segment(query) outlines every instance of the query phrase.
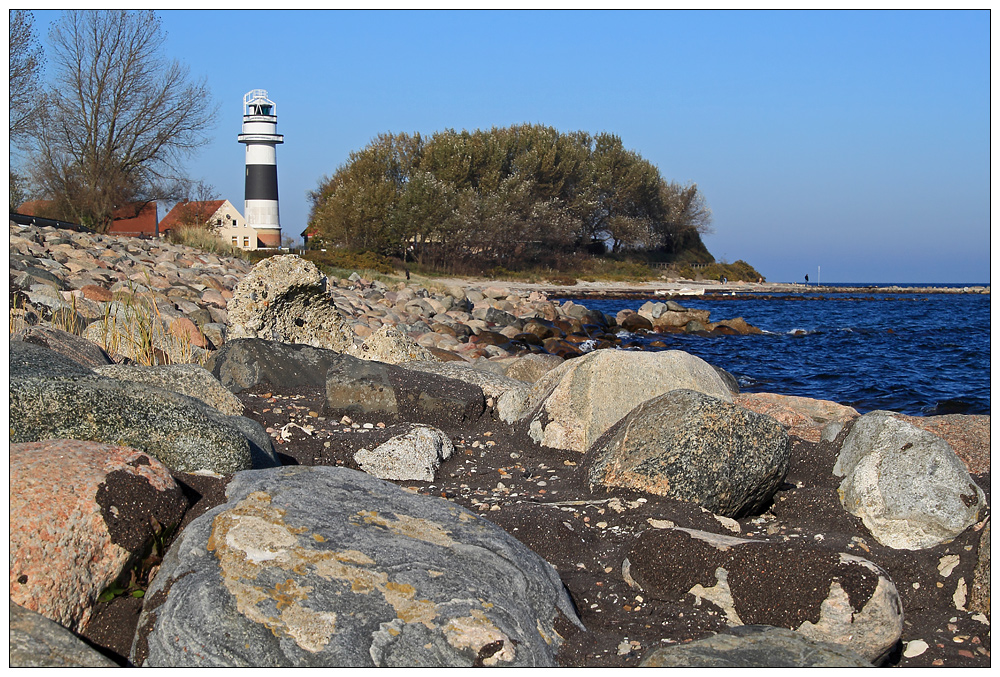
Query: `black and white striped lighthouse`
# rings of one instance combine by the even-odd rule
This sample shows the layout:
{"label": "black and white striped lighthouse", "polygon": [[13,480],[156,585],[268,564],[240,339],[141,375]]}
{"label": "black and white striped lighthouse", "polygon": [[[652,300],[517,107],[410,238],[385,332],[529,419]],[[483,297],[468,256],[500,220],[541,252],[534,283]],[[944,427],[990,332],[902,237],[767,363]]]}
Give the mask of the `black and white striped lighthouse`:
{"label": "black and white striped lighthouse", "polygon": [[267,96],[267,90],[256,89],[245,94],[242,131],[238,138],[238,142],[246,144],[245,219],[248,226],[255,229],[261,247],[281,247],[281,231],[279,217],[276,157],[276,145],[283,143],[283,135],[276,134],[276,106]]}

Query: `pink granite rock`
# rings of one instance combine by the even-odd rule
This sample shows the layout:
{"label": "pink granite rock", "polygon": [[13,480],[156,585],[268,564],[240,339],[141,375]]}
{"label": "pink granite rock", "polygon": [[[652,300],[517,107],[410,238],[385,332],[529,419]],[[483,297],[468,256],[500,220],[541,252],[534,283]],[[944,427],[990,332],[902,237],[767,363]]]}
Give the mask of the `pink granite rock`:
{"label": "pink granite rock", "polygon": [[854,408],[830,401],[768,393],[743,393],[735,397],[736,404],[755,412],[773,417],[785,427],[789,434],[811,442],[819,442],[823,427],[832,422],[846,422],[860,415]]}
{"label": "pink granite rock", "polygon": [[10,543],[9,560],[10,600],[40,614],[77,633],[86,628],[98,598],[107,587],[124,576],[143,553],[153,534],[150,515],[164,527],[180,521],[188,503],[166,467],[146,454],[127,447],[75,440],[49,440],[10,445]]}
{"label": "pink granite rock", "polygon": [[194,322],[185,317],[173,319],[170,325],[170,331],[173,336],[181,341],[200,348],[207,348],[207,343],[205,338]]}

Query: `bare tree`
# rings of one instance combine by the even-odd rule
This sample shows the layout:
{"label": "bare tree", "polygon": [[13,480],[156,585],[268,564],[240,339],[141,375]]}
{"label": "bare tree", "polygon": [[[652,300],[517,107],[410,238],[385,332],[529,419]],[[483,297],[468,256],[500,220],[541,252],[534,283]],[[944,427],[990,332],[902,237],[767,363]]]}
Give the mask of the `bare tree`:
{"label": "bare tree", "polygon": [[202,180],[194,182],[190,181],[185,183],[183,193],[183,199],[179,201],[175,207],[178,211],[178,226],[186,228],[195,228],[214,231],[218,228],[209,222],[215,211],[210,204],[219,200],[218,193],[214,186]]}
{"label": "bare tree", "polygon": [[67,11],[50,31],[51,58],[56,69],[55,81],[47,94],[45,113],[41,115],[34,161],[34,176],[42,191],[55,202],[55,210],[64,219],[77,221],[103,231],[110,227],[112,211],[130,202],[177,199],[183,190],[182,161],[209,140],[206,134],[218,113],[204,81],[189,83],[187,68],[176,61],[166,61],[161,54],[166,36],[156,15],[149,11],[87,11]]}
{"label": "bare tree", "polygon": [[40,106],[40,77],[44,62],[43,52],[35,34],[33,14],[23,10],[10,10],[9,18],[9,133],[12,144],[18,145],[26,139],[34,128]]}

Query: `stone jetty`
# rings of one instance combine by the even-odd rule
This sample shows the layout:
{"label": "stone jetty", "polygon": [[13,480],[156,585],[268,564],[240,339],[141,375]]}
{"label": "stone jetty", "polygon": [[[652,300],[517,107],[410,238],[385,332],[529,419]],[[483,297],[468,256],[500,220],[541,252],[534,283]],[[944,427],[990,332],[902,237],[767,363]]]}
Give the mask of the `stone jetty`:
{"label": "stone jetty", "polygon": [[272,256],[256,266],[166,243],[10,225],[10,661],[12,666],[757,666],[990,666],[990,507],[989,416],[907,417],[889,412],[859,413],[835,402],[740,392],[730,375],[687,353],[628,351],[630,335],[644,331],[751,334],[754,327],[739,319],[719,322],[667,299],[615,317],[500,284],[426,286],[327,276],[299,256]]}

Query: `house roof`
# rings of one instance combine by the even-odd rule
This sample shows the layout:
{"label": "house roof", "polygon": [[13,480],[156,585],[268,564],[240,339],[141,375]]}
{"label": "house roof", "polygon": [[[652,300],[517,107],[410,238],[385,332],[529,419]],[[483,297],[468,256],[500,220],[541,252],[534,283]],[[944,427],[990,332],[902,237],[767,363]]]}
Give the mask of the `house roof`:
{"label": "house roof", "polygon": [[157,204],[154,200],[147,202],[137,202],[124,205],[112,211],[112,224],[108,230],[109,234],[139,234],[154,235],[157,231]]}
{"label": "house roof", "polygon": [[160,223],[161,230],[166,230],[191,220],[192,215],[199,221],[207,222],[226,202],[226,200],[212,200],[210,201],[198,201],[178,202],[163,219]]}

